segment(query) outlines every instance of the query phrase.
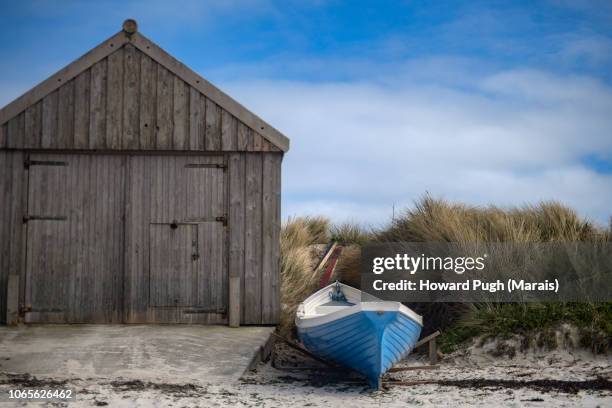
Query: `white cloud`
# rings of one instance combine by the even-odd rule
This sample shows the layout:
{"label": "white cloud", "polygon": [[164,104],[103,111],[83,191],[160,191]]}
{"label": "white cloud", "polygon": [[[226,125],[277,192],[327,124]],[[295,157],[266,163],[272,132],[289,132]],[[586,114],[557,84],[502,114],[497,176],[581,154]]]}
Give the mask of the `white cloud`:
{"label": "white cloud", "polygon": [[386,82],[310,83],[283,81],[229,82],[223,85],[230,93],[292,138],[292,147],[284,162],[284,215],[324,213],[336,220],[354,219],[366,224],[381,224],[390,218],[392,205],[405,206],[428,191],[431,195],[482,205],[491,203],[506,206],[556,199],[577,209],[581,214],[601,223],[607,223],[612,199],[612,175],[598,173],[583,163],[583,157],[591,155],[610,156],[612,149],[612,89],[593,79],[573,76],[559,76],[536,70],[514,70],[476,76],[459,82],[472,84],[468,89],[458,89],[445,82],[432,86],[422,85],[406,79],[406,73],[399,70],[396,76]]}

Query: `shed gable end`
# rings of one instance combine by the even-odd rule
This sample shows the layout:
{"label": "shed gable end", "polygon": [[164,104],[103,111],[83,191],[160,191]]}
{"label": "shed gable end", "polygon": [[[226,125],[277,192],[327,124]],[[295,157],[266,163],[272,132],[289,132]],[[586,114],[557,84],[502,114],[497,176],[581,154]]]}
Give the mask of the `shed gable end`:
{"label": "shed gable end", "polygon": [[[73,76],[65,75],[61,84],[48,84],[52,77],[0,111],[6,120],[0,126],[0,148],[21,149],[144,150],[199,151],[281,151],[288,147],[288,140],[243,107],[139,34],[119,42],[120,33],[58,73],[70,72],[72,65],[79,65],[80,72],[72,72]],[[96,55],[99,60],[88,66],[84,66],[82,60],[102,47],[114,47],[108,54]],[[281,147],[270,141],[271,136],[282,141]],[[45,86],[51,91],[43,94]],[[25,106],[21,111],[15,110],[20,106]],[[210,95],[201,89],[210,90]],[[146,54],[142,49],[151,51]]]}

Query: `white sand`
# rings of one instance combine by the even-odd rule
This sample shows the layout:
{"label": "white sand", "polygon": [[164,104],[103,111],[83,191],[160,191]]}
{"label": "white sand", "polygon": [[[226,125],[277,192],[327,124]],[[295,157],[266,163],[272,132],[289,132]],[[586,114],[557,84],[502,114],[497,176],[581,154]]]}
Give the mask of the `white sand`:
{"label": "white sand", "polygon": [[[261,364],[255,372],[248,375],[239,384],[210,384],[205,379],[195,384],[175,388],[146,384],[142,387],[138,383],[130,385],[110,384],[114,379],[73,379],[67,385],[77,389],[78,400],[66,406],[85,407],[107,404],[111,407],[197,407],[251,406],[272,407],[366,407],[447,406],[470,407],[474,406],[545,407],[601,407],[612,406],[612,392],[608,390],[600,391],[584,390],[573,393],[551,388],[542,390],[520,385],[475,386],[470,388],[435,384],[424,384],[409,386],[390,386],[384,391],[370,391],[356,378],[339,377],[328,369],[304,370],[310,364],[306,362],[299,370],[276,369],[269,364]],[[612,379],[612,358],[608,356],[594,356],[587,351],[519,352],[512,358],[491,356],[500,348],[498,341],[479,347],[473,346],[445,357],[437,370],[405,371],[391,374],[389,379],[406,381],[477,380],[507,380],[516,381],[551,380],[580,381],[600,377]],[[418,358],[413,357],[403,365],[424,364]],[[299,356],[282,360],[284,367],[290,359],[295,363]],[[172,378],[167,378],[167,384],[175,383]],[[0,388],[5,389],[10,386],[3,384]]]}

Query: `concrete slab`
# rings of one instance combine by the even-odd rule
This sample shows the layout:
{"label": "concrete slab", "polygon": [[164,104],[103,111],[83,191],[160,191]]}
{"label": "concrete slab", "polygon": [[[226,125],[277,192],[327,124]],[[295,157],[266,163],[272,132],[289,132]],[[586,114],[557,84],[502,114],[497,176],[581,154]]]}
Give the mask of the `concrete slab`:
{"label": "concrete slab", "polygon": [[231,328],[224,326],[158,325],[36,325],[17,327],[0,327],[0,371],[21,374],[27,373],[39,377],[70,378],[120,378],[171,383],[224,383],[237,381],[271,335],[273,327],[249,327]]}

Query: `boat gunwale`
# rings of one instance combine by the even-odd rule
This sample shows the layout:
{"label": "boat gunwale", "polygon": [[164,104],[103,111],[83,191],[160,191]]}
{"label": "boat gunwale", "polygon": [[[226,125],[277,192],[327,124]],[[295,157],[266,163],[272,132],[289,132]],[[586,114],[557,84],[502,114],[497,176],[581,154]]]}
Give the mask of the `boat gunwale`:
{"label": "boat gunwale", "polygon": [[362,291],[347,285],[340,283],[341,287],[347,296],[347,300],[356,302],[354,305],[324,314],[318,314],[308,313],[309,310],[314,310],[320,303],[323,299],[327,299],[321,295],[327,292],[337,284],[334,282],[311,295],[298,306],[298,311],[295,319],[295,323],[298,329],[305,329],[319,326],[336,321],[360,312],[396,312],[401,313],[418,324],[423,328],[422,317],[406,306],[399,302],[393,301],[384,301],[368,295],[373,300],[365,301],[360,301]]}

